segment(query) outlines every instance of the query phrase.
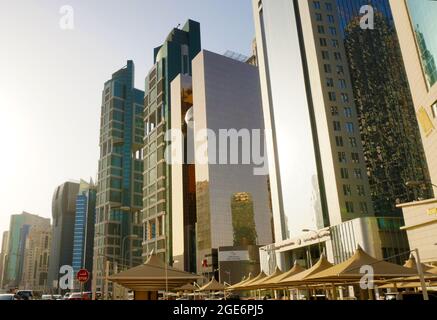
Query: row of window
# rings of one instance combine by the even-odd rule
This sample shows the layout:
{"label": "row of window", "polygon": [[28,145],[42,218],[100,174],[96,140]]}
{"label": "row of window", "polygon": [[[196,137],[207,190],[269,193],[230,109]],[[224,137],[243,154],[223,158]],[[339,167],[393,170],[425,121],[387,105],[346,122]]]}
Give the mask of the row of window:
{"label": "row of window", "polygon": [[[355,213],[354,203],[349,201],[346,201],[345,204],[346,212],[349,213]],[[368,214],[368,206],[366,202],[360,202],[359,205],[359,209],[361,214]]]}
{"label": "row of window", "polygon": [[[313,5],[314,9],[318,10],[322,9],[321,2],[322,1],[313,1]],[[331,2],[325,2],[324,5],[326,10],[332,12],[333,10],[333,6]]]}
{"label": "row of window", "polygon": [[[350,159],[351,163],[358,164],[360,163],[360,160],[359,153],[353,152],[352,151]],[[346,152],[338,152],[338,161],[343,164],[348,163],[348,158],[347,160]]]}

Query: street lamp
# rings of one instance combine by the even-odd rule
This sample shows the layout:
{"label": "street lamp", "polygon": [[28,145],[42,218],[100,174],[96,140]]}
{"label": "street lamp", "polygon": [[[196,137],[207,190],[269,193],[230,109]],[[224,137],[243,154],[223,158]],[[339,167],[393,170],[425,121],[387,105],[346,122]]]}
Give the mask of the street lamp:
{"label": "street lamp", "polygon": [[[122,241],[121,256],[121,260],[123,265],[128,263],[125,261],[124,257],[125,251],[124,252],[125,245],[124,247],[125,241],[125,240],[130,239],[130,240],[139,238],[137,237],[139,236],[135,234],[131,234],[124,237]],[[130,266],[130,263],[129,264]]]}

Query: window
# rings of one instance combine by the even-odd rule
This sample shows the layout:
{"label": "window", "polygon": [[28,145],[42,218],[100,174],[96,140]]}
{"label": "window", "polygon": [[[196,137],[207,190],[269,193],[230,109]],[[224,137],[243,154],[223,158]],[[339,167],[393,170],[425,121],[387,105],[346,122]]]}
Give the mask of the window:
{"label": "window", "polygon": [[313,1],[313,5],[315,9],[320,9],[321,7],[320,2],[318,1]]}
{"label": "window", "polygon": [[354,133],[354,124],[350,122],[347,122],[346,125],[346,131],[349,133]]}
{"label": "window", "polygon": [[348,94],[344,93],[341,93],[341,98],[342,102],[347,103],[349,102],[349,98]]}
{"label": "window", "polygon": [[353,163],[360,163],[359,154],[357,153],[351,153],[351,158]]}
{"label": "window", "polygon": [[363,176],[362,178],[362,173],[361,169],[357,168],[355,168],[354,171],[354,177],[357,179],[362,180]]}
{"label": "window", "polygon": [[329,30],[330,34],[334,36],[337,35],[337,31],[335,27],[330,27]]}
{"label": "window", "polygon": [[341,131],[341,125],[339,121],[334,121],[333,123],[334,131]]}
{"label": "window", "polygon": [[364,186],[362,185],[357,185],[357,194],[360,196],[364,196],[366,195]]}
{"label": "window", "polygon": [[326,81],[327,87],[334,87],[334,80],[331,78],[327,78]]}
{"label": "window", "polygon": [[318,25],[318,33],[321,34],[325,34],[325,31],[324,26],[320,25]]}
{"label": "window", "polygon": [[326,38],[320,38],[320,46],[325,47],[327,46],[327,42]]}
{"label": "window", "polygon": [[336,136],[336,143],[337,147],[342,147],[344,146],[343,142],[343,138],[340,136]]}
{"label": "window", "polygon": [[346,87],[346,80],[344,79],[339,79],[339,85],[340,89],[346,89],[347,85]]}
{"label": "window", "polygon": [[345,107],[344,110],[344,116],[347,118],[351,118],[352,116],[352,108],[349,107]]}
{"label": "window", "polygon": [[349,139],[350,145],[352,148],[356,148],[357,146],[357,141],[355,137],[350,137]]}
{"label": "window", "polygon": [[347,162],[346,157],[346,156],[345,152],[338,152],[338,159],[340,163],[345,163]]}
{"label": "window", "polygon": [[332,72],[331,67],[331,65],[330,64],[326,64],[325,63],[324,68],[325,73],[330,73]]}
{"label": "window", "polygon": [[316,21],[320,22],[324,20],[323,19],[322,14],[318,13],[316,13],[315,17],[316,15]]}
{"label": "window", "polygon": [[342,60],[341,54],[339,52],[335,52],[334,55],[335,60],[340,61]]}
{"label": "window", "polygon": [[343,191],[345,196],[350,196],[352,195],[351,186],[349,185],[343,185]]}
{"label": "window", "polygon": [[336,39],[332,39],[332,47],[337,48],[339,47],[339,41]]}
{"label": "window", "polygon": [[338,75],[343,75],[344,73],[344,67],[340,65],[337,65],[336,70]]}
{"label": "window", "polygon": [[328,94],[330,102],[331,101],[336,101],[336,96],[335,92],[329,92]]}
{"label": "window", "polygon": [[338,116],[339,112],[338,111],[338,107],[334,106],[331,106],[331,115],[334,116]]}
{"label": "window", "polygon": [[328,2],[325,4],[325,6],[327,11],[332,11],[333,10],[332,3]]}
{"label": "window", "polygon": [[329,60],[329,55],[328,51],[322,51],[322,58],[325,60]]}
{"label": "window", "polygon": [[349,177],[349,172],[347,168],[341,168],[341,178],[344,179],[348,179]]}
{"label": "window", "polygon": [[334,23],[335,22],[334,17],[333,15],[327,15],[328,21],[330,23]]}
{"label": "window", "polygon": [[353,213],[354,211],[354,207],[352,202],[347,201],[346,204],[346,209],[347,213]]}

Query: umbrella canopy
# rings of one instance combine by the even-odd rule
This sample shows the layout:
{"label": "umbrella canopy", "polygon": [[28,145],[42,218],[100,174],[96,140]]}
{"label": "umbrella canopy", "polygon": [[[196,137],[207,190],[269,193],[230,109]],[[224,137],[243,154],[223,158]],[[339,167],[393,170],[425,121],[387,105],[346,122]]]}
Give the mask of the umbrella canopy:
{"label": "umbrella canopy", "polygon": [[215,278],[212,278],[212,279],[210,282],[199,289],[197,290],[200,291],[222,291],[226,289],[225,285],[220,283],[215,280]]}
{"label": "umbrella canopy", "polygon": [[[259,279],[256,281],[251,282],[248,286],[252,288],[260,288],[265,281],[268,281],[276,277],[283,275],[283,272],[277,267],[274,273],[269,276]],[[247,285],[246,288],[248,288]]]}
{"label": "umbrella canopy", "polygon": [[197,289],[198,288],[191,283],[187,283],[189,284],[186,284],[180,287],[173,289],[176,291],[196,291]]}
{"label": "umbrella canopy", "polygon": [[437,274],[437,267],[434,267],[434,268],[427,270],[427,272],[433,274]]}
{"label": "umbrella canopy", "polygon": [[259,275],[253,279],[244,283],[244,284],[235,288],[238,290],[246,290],[246,288],[249,288],[252,284],[253,283],[258,281],[267,277],[267,276],[262,270]]}
{"label": "umbrella canopy", "polygon": [[[417,270],[417,263],[415,258],[412,254],[409,259],[405,262],[404,267],[409,268],[416,270]],[[430,266],[424,265],[426,264],[421,263],[422,270],[425,272],[426,272],[431,269],[433,268]]]}
{"label": "umbrella canopy", "polygon": [[262,286],[265,288],[271,288],[278,287],[278,284],[284,279],[293,276],[306,270],[306,269],[302,267],[296,262],[295,262],[294,266],[288,271],[279,275],[275,277],[270,278],[270,279],[263,282],[262,281]]}
{"label": "umbrella canopy", "polygon": [[[379,286],[377,287],[380,289],[386,289],[405,288],[419,288],[421,287],[421,283],[419,282],[402,282],[400,283],[391,283]],[[437,286],[437,282],[426,282],[426,286],[429,287],[433,287]]]}
{"label": "umbrella canopy", "polygon": [[234,290],[240,286],[241,286],[246,283],[253,280],[254,279],[251,273],[250,272],[248,277],[244,279],[240,282],[229,287],[227,287],[227,290]]}
{"label": "umbrella canopy", "polygon": [[135,291],[156,291],[168,289],[173,289],[203,277],[196,274],[193,274],[186,272],[167,266],[160,258],[155,255],[151,255],[147,261],[143,264],[120,273],[108,277],[108,280],[116,283]]}
{"label": "umbrella canopy", "polygon": [[285,278],[278,283],[282,286],[287,286],[299,284],[305,284],[313,275],[328,269],[332,267],[333,265],[329,262],[324,254],[322,254],[322,255],[318,262],[313,266],[309,269],[293,275]]}
{"label": "umbrella canopy", "polygon": [[362,278],[364,274],[360,272],[361,267],[366,266],[371,266],[373,269],[373,275],[374,279],[384,279],[414,275],[418,272],[413,269],[404,267],[399,265],[375,259],[363,251],[361,247],[358,248],[354,255],[349,259],[343,262],[325,270],[312,275],[307,279],[311,281],[333,283],[339,281],[339,282],[356,281]]}

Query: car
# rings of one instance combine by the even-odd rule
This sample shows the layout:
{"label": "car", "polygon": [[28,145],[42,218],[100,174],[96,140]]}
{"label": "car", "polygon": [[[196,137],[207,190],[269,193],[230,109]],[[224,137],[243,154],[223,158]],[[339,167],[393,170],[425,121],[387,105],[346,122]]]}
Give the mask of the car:
{"label": "car", "polygon": [[71,294],[72,293],[68,292],[64,294],[63,298],[64,300],[68,300],[68,299]]}
{"label": "car", "polygon": [[44,294],[43,296],[42,294],[41,300],[54,300],[53,296],[49,294]]}
{"label": "car", "polygon": [[12,294],[0,294],[0,301],[6,301],[19,300],[19,299],[16,295]]}
{"label": "car", "polygon": [[71,293],[67,300],[90,300],[90,296],[86,293],[74,292],[76,293]]}
{"label": "car", "polygon": [[33,298],[33,291],[31,290],[18,290],[16,293],[16,297],[17,295],[20,299],[21,300],[32,300]]}
{"label": "car", "polygon": [[51,296],[54,298],[52,299],[57,300],[62,300],[63,299],[62,295],[55,294]]}

